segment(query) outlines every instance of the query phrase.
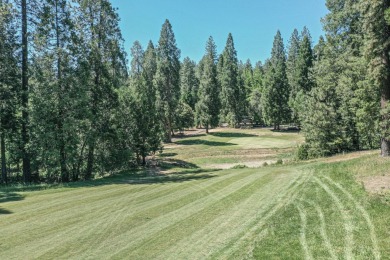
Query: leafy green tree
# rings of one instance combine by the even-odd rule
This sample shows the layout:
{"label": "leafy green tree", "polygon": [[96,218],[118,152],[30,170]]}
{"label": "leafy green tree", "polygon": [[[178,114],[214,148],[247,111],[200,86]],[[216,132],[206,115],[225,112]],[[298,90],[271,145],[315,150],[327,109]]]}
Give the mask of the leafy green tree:
{"label": "leafy green tree", "polygon": [[171,142],[171,138],[173,131],[173,124],[175,116],[175,112],[180,98],[180,51],[177,47],[175,37],[170,23],[167,19],[162,26],[157,53],[157,70],[155,78],[155,82],[157,91],[157,106],[160,113],[161,120],[165,130],[165,142]]}
{"label": "leafy green tree", "polygon": [[196,76],[196,63],[189,58],[190,57],[186,57],[183,61],[180,71],[180,93],[181,95],[180,100],[185,103],[189,105],[192,109],[193,110],[195,109],[195,105],[197,101],[197,96],[198,88],[199,84],[198,79]]}
{"label": "leafy green tree", "polygon": [[289,92],[289,88],[286,70],[286,58],[283,40],[279,30],[274,39],[273,47],[269,67],[266,72],[264,83],[264,91],[262,97],[262,108],[266,122],[273,125],[275,130],[279,130],[281,123],[289,121],[290,117],[290,111],[288,106]]}
{"label": "leafy green tree", "polygon": [[212,37],[210,36],[206,45],[206,53],[202,59],[202,63],[203,67],[200,77],[200,83],[198,95],[198,101],[196,104],[196,118],[197,124],[204,126],[206,129],[206,133],[208,133],[209,127],[215,127],[218,125],[219,107],[219,89],[217,75],[217,68],[216,63],[217,55],[216,46]]}
{"label": "leafy green tree", "polygon": [[234,126],[239,122],[241,118],[240,109],[240,93],[238,63],[236,50],[235,50],[233,38],[231,33],[229,33],[225,48],[222,55],[221,64],[220,78],[221,90],[220,96],[221,104],[221,117],[222,121],[229,123],[229,125]]}

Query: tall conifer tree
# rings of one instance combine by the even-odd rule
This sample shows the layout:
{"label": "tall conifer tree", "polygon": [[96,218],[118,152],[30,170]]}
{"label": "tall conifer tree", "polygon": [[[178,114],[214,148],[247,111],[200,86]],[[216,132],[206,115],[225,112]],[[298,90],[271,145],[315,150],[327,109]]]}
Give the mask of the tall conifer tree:
{"label": "tall conifer tree", "polygon": [[34,72],[33,76],[36,82],[34,90],[32,92],[32,100],[34,104],[31,115],[35,132],[34,141],[37,146],[35,150],[35,154],[39,154],[40,162],[35,161],[36,168],[43,164],[48,168],[51,173],[56,171],[56,167],[59,166],[60,180],[67,183],[70,179],[68,165],[70,165],[68,160],[73,157],[68,155],[68,151],[74,151],[75,147],[68,146],[73,138],[77,124],[74,120],[73,115],[80,111],[73,111],[73,105],[78,102],[73,97],[75,72],[72,68],[76,66],[72,62],[72,48],[73,44],[71,35],[73,32],[73,25],[70,17],[69,2],[65,0],[47,0],[42,2],[43,7],[37,12],[38,24],[34,39],[35,45],[34,62]]}
{"label": "tall conifer tree", "polygon": [[173,125],[175,113],[180,97],[180,60],[179,62],[180,55],[180,51],[177,47],[175,37],[169,20],[166,20],[162,26],[157,53],[157,70],[155,80],[157,95],[157,106],[161,114],[161,118],[165,131],[165,142],[171,142],[171,138],[173,131]]}
{"label": "tall conifer tree", "polygon": [[265,118],[268,123],[273,125],[275,130],[279,130],[281,123],[289,121],[290,117],[289,118],[290,111],[288,106],[289,92],[289,88],[286,70],[286,58],[283,40],[280,31],[278,31],[274,39],[270,62],[270,68],[267,69],[264,85],[264,92],[262,98],[262,106]]}
{"label": "tall conifer tree", "polygon": [[6,140],[14,129],[16,124],[17,100],[17,94],[18,84],[20,84],[20,72],[18,66],[17,54],[18,45],[16,19],[16,11],[12,5],[6,0],[0,0],[0,136],[1,178],[2,182],[7,184],[8,180],[6,156]]}
{"label": "tall conifer tree", "polygon": [[198,95],[199,99],[196,105],[196,120],[198,124],[203,125],[206,129],[207,134],[209,127],[215,127],[218,125],[219,105],[219,96],[218,87],[217,70],[216,63],[217,55],[216,46],[212,37],[210,36],[206,45],[206,52],[202,60],[203,62],[203,68],[202,72],[200,76],[200,83]]}
{"label": "tall conifer tree", "polygon": [[[79,4],[78,23],[79,35],[81,38],[79,44],[81,49],[80,66],[80,83],[89,87],[89,95],[88,120],[91,124],[87,134],[87,163],[84,177],[87,179],[91,178],[97,162],[103,165],[110,155],[109,151],[115,145],[116,141],[111,139],[115,136],[110,133],[114,124],[111,124],[113,112],[118,104],[115,89],[122,85],[127,76],[126,72],[125,57],[123,47],[123,41],[119,25],[119,16],[108,0],[101,0],[97,1],[87,0],[76,0]],[[96,157],[101,158],[96,162]]]}
{"label": "tall conifer tree", "polygon": [[197,101],[197,95],[199,83],[197,78],[195,69],[197,64],[188,57],[186,57],[183,61],[180,71],[180,91],[181,95],[180,100],[185,103],[189,105],[193,111],[195,109],[195,105]]}
{"label": "tall conifer tree", "polygon": [[380,90],[381,102],[380,100],[381,108],[381,155],[385,157],[390,156],[390,108],[389,104],[390,100],[390,31],[390,22],[385,20],[389,17],[390,0],[375,0],[373,1],[362,1],[361,7],[364,18],[364,31],[367,35],[367,42],[365,52],[369,60],[370,69],[369,74],[370,77]]}
{"label": "tall conifer tree", "polygon": [[228,123],[232,126],[234,126],[239,122],[241,118],[240,109],[240,88],[239,84],[238,63],[237,54],[235,49],[234,44],[233,38],[231,33],[229,33],[224,51],[223,50],[220,69],[220,76],[221,91],[220,95],[221,105],[221,116],[222,120]]}

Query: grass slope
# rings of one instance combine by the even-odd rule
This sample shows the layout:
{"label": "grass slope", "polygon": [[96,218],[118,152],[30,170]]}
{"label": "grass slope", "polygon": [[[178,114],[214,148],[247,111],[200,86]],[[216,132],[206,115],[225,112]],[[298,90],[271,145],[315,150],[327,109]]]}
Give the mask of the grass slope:
{"label": "grass slope", "polygon": [[177,139],[174,144],[167,145],[165,154],[172,159],[185,161],[202,168],[227,169],[231,168],[237,165],[245,165],[249,167],[257,167],[261,166],[265,163],[269,164],[274,163],[279,159],[290,159],[292,151],[299,143],[303,142],[303,136],[295,132],[274,132],[267,129],[250,129],[246,130],[240,129],[218,129],[213,131],[208,135],[181,138]]}
{"label": "grass slope", "polygon": [[[0,259],[106,259],[110,258],[119,259],[240,259],[245,258],[268,259],[316,259],[320,258],[341,259],[390,259],[390,210],[387,191],[380,195],[369,195],[356,180],[367,175],[366,171],[371,171],[371,176],[385,174],[390,165],[389,161],[376,159],[377,155],[367,155],[358,159],[336,162],[322,161],[255,168],[220,170],[204,170],[205,164],[194,163],[204,155],[189,156],[190,152],[184,149],[181,144],[167,150],[162,163],[172,174],[154,176],[146,173],[134,174],[125,173],[104,179],[43,190],[21,192],[18,188],[0,189]],[[275,133],[269,133],[276,141],[268,148],[261,147],[261,138],[269,139],[264,130],[241,136],[235,131],[230,130],[211,136],[203,136],[181,139],[176,142],[189,140],[193,153],[207,148],[204,154],[223,152],[241,154],[248,150],[246,143],[257,146],[249,149],[277,149],[277,143],[287,142],[286,146],[292,147],[297,141],[292,134],[280,135],[280,141]],[[210,142],[235,143],[235,150],[227,144],[221,152],[220,146],[211,146]],[[185,168],[179,169],[177,162]]]}

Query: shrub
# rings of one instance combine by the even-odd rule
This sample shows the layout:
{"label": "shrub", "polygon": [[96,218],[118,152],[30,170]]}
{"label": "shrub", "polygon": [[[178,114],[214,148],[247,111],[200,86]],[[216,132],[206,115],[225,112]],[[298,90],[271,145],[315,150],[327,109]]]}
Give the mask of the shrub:
{"label": "shrub", "polygon": [[249,168],[245,165],[243,165],[239,164],[234,166],[230,169],[240,169]]}
{"label": "shrub", "polygon": [[306,144],[301,144],[303,145],[299,145],[297,149],[296,156],[297,160],[307,160],[309,157],[309,146]]}
{"label": "shrub", "polygon": [[283,164],[283,160],[282,159],[278,159],[275,164],[278,165],[282,165]]}

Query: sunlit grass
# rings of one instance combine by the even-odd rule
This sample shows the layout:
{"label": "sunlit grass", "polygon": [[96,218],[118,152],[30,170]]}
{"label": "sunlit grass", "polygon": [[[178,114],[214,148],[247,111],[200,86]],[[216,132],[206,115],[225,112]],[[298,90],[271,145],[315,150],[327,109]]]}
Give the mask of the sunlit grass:
{"label": "sunlit grass", "polygon": [[[26,187],[18,186],[0,189],[0,259],[107,259],[245,259],[385,259],[390,258],[390,206],[388,192],[372,193],[365,188],[362,178],[389,175],[390,162],[376,155],[354,154],[309,162],[291,163],[264,167],[222,170],[207,168],[212,164],[225,165],[269,159],[286,158],[301,137],[294,133],[274,133],[268,130],[236,130],[228,129],[208,136],[191,137],[178,139],[158,159],[160,163],[155,170],[125,172],[111,177],[65,185],[43,185]],[[275,138],[272,149],[261,147],[261,140],[269,140]],[[289,148],[279,148],[285,141],[289,142]],[[252,143],[257,148],[249,148],[244,143]],[[184,140],[189,140],[187,144],[177,144]]]}

